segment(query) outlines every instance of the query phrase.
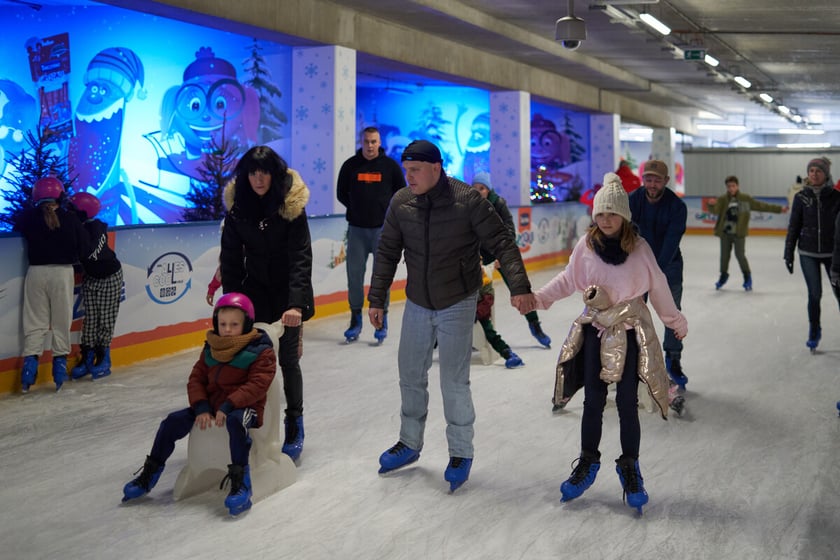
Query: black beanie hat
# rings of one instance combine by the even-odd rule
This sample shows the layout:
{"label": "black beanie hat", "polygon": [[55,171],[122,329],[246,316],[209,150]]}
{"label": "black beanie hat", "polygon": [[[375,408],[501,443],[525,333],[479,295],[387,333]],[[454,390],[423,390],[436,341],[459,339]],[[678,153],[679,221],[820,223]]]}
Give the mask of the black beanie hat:
{"label": "black beanie hat", "polygon": [[416,161],[434,163],[442,163],[442,158],[439,149],[431,142],[424,140],[415,140],[408,145],[404,150],[401,157],[401,161]]}

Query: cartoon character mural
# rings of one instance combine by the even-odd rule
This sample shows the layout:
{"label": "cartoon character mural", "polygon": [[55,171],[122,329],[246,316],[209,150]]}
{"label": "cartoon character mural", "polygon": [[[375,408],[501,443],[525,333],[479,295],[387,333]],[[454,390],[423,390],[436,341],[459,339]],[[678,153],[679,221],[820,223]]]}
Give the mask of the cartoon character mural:
{"label": "cartoon character mural", "polygon": [[[475,116],[470,127],[470,135],[463,150],[458,137],[456,133],[457,146],[463,157],[462,178],[466,183],[471,183],[475,174],[489,171],[490,131],[490,115],[487,111]],[[455,131],[459,130],[458,122],[467,107],[459,106],[458,117],[455,124]]]}
{"label": "cartoon character mural", "polygon": [[158,166],[161,170],[183,175],[197,181],[201,180],[201,170],[205,154],[213,148],[214,141],[220,143],[223,131],[225,139],[246,149],[257,143],[260,117],[260,105],[258,93],[252,88],[244,85],[238,80],[234,66],[226,60],[217,58],[211,47],[201,47],[195,54],[195,60],[188,65],[183,74],[183,83],[168,90],[164,96],[161,111],[161,127],[159,139],[147,134],[159,153]]}
{"label": "cartoon character mural", "polygon": [[80,192],[90,192],[100,199],[102,208],[98,218],[111,225],[138,223],[137,203],[134,187],[121,167],[121,146],[126,104],[133,99],[136,93],[138,99],[145,99],[144,80],[144,67],[138,56],[131,49],[120,47],[111,47],[100,51],[90,61],[83,79],[85,89],[80,98],[75,110],[75,135],[71,138],[68,151],[68,164],[77,175],[76,190]]}
{"label": "cartoon character mural", "polygon": [[21,86],[9,80],[0,79],[0,177],[4,174],[8,159],[12,158],[23,151],[26,147],[26,132],[35,128],[38,121],[38,110],[35,98],[25,92]]}
{"label": "cartoon character mural", "polygon": [[550,202],[566,199],[561,193],[567,190],[569,184],[575,176],[560,169],[571,163],[571,145],[568,136],[557,130],[555,123],[545,118],[540,114],[534,114],[531,123],[531,161],[532,201],[537,202]]}

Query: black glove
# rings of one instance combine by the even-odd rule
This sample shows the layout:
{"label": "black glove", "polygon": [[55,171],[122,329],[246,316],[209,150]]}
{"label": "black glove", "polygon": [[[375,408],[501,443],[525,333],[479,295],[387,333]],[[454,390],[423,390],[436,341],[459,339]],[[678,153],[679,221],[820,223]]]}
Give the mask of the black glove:
{"label": "black glove", "polygon": [[829,273],[830,277],[830,281],[831,285],[835,288],[840,288],[840,271],[837,271],[832,268]]}
{"label": "black glove", "polygon": [[792,259],[787,259],[786,257],[785,262],[786,267],[790,274],[793,274],[794,270],[794,266],[793,261]]}

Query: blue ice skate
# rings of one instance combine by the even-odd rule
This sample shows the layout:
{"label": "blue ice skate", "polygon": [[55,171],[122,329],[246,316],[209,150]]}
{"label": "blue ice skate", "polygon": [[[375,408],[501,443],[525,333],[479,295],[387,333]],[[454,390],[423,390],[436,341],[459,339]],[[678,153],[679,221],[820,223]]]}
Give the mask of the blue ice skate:
{"label": "blue ice skate", "polygon": [[361,311],[351,311],[351,322],[349,328],[343,333],[347,343],[354,342],[359,338],[363,325]]}
{"label": "blue ice skate", "polygon": [[383,322],[382,327],[375,330],[374,336],[380,345],[388,335],[388,325],[387,312],[383,317]]}
{"label": "blue ice skate", "polygon": [[546,348],[551,348],[551,338],[542,331],[540,321],[528,322],[530,332],[539,343]]}
{"label": "blue ice skate", "polygon": [[379,459],[380,467],[379,474],[383,474],[401,468],[417,461],[421,452],[410,448],[400,441],[385,452],[383,452]]}
{"label": "blue ice skate", "polygon": [[52,364],[52,373],[57,393],[61,388],[68,377],[66,356],[54,356]]}
{"label": "blue ice skate", "polygon": [[519,367],[524,366],[524,363],[520,357],[512,351],[509,351],[505,357],[505,368],[511,369]]}
{"label": "blue ice skate", "polygon": [[806,345],[810,350],[812,354],[816,353],[816,349],[820,341],[821,337],[821,327],[813,325],[811,325],[809,329],[809,336]]}
{"label": "blue ice skate", "polygon": [[164,465],[147,455],[144,465],[135,474],[140,471],[140,475],[128,483],[124,487],[124,493],[123,502],[138,498],[150,492],[152,488],[156,485],[164,469]]}
{"label": "blue ice skate", "polygon": [[623,456],[616,460],[616,470],[624,491],[624,501],[630,506],[636,509],[641,516],[642,512],[642,507],[648,503],[649,498],[644,488],[643,479],[639,469],[638,460],[631,457]]}
{"label": "blue ice skate", "polygon": [[752,282],[751,275],[748,274],[744,276],[744,282],[742,286],[745,290],[746,291],[752,291]]}
{"label": "blue ice skate", "polygon": [[282,447],[282,452],[287,455],[295,462],[297,462],[302,452],[305,434],[304,431],[303,415],[295,417],[286,416],[284,420],[285,432],[285,436],[284,443]]}
{"label": "blue ice skate", "polygon": [[473,460],[472,458],[451,457],[444,474],[445,480],[450,483],[450,492],[453,492],[462,486],[468,480]]}
{"label": "blue ice skate", "polygon": [[234,465],[228,465],[228,473],[222,480],[220,484],[220,489],[224,488],[226,483],[230,482],[230,491],[224,502],[231,516],[237,516],[251,508],[252,489],[250,475],[250,470],[248,465]]}
{"label": "blue ice skate", "polygon": [[666,356],[666,368],[671,379],[677,386],[678,384],[680,392],[685,392],[685,387],[688,381],[687,377],[684,373],[681,367],[680,359],[673,359]]}
{"label": "blue ice skate", "polygon": [[729,277],[728,273],[721,273],[719,279],[715,284],[715,286],[716,290],[720,290],[726,283]]}
{"label": "blue ice skate", "polygon": [[570,477],[562,483],[560,488],[562,496],[561,502],[567,502],[579,497],[593,484],[595,480],[600,467],[599,458],[595,455],[584,451],[577,460],[577,465],[574,467]]}
{"label": "blue ice skate", "polygon": [[21,375],[21,387],[22,393],[27,393],[32,385],[34,385],[37,378],[38,368],[38,356],[34,355],[24,357],[24,360]]}

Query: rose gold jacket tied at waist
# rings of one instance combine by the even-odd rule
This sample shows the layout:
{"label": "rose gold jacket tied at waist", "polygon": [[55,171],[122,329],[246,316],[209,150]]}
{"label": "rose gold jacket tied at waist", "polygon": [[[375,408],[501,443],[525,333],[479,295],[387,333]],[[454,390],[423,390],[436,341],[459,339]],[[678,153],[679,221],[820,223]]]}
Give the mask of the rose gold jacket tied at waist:
{"label": "rose gold jacket tied at waist", "polygon": [[605,290],[593,285],[583,291],[583,300],[586,306],[580,316],[574,321],[561,349],[556,370],[556,380],[553,403],[560,403],[564,396],[564,383],[572,383],[565,394],[567,398],[583,386],[583,370],[572,372],[575,357],[583,346],[583,325],[591,324],[598,329],[601,342],[600,354],[602,367],[600,377],[606,384],[621,381],[626,358],[628,329],[633,329],[638,343],[638,375],[659,407],[662,417],[667,420],[669,384],[662,351],[648,307],[641,297],[612,305]]}

